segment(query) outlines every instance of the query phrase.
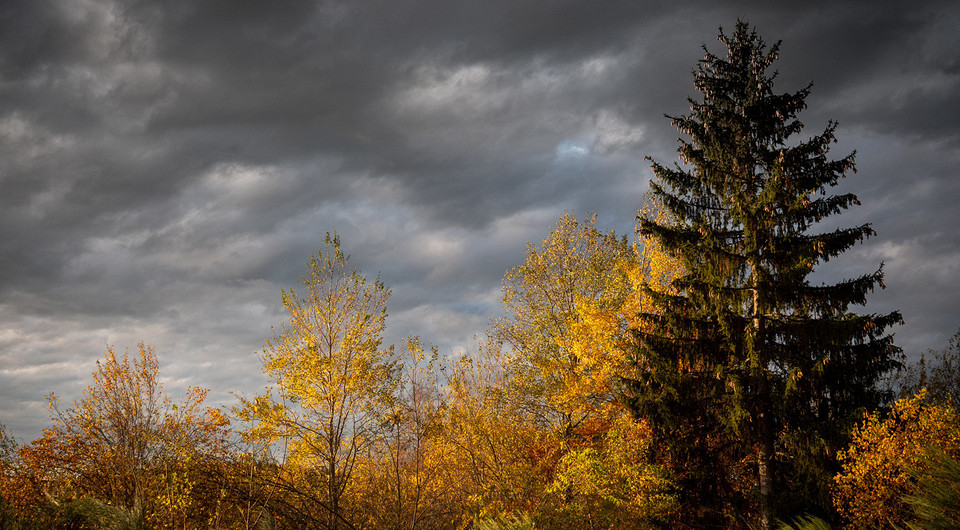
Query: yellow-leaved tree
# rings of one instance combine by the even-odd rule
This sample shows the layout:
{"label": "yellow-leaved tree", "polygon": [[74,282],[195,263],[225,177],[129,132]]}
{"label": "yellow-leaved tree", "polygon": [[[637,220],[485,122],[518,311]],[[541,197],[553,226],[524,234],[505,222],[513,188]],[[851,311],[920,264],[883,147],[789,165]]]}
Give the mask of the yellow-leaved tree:
{"label": "yellow-leaved tree", "polygon": [[109,347],[93,374],[94,382],[85,390],[82,398],[66,408],[61,407],[59,398],[52,393],[49,398],[54,424],[43,431],[42,437],[21,448],[21,458],[37,484],[57,504],[92,496],[96,502],[124,509],[128,514],[117,513],[153,527],[206,525],[219,518],[217,498],[219,486],[208,484],[203,461],[222,459],[228,452],[229,422],[218,409],[202,406],[208,390],[195,387],[188,390],[182,401],[176,403],[164,392],[159,379],[159,364],[154,348],[140,342],[138,354],[132,361],[126,352],[119,356]]}
{"label": "yellow-leaved tree", "polygon": [[525,406],[527,400],[513,392],[499,346],[496,342],[483,342],[478,347],[478,351],[460,358],[453,364],[448,375],[448,401],[443,418],[442,430],[431,450],[431,458],[444,463],[440,468],[445,483],[454,484],[458,491],[464,521],[497,520],[501,517],[538,513],[546,500],[548,488],[553,476],[561,445],[557,431],[542,425],[541,415]]}
{"label": "yellow-leaved tree", "polygon": [[613,232],[603,233],[596,227],[596,214],[581,223],[570,213],[559,218],[555,228],[539,247],[528,245],[526,260],[523,264],[507,272],[503,281],[503,303],[507,316],[495,322],[491,334],[508,347],[506,363],[515,395],[527,401],[526,407],[541,416],[541,421],[568,439],[604,403],[613,399],[603,384],[609,372],[601,359],[583,357],[586,351],[570,338],[575,329],[605,340],[621,330],[621,321],[606,316],[618,312],[632,292],[628,272],[634,257],[633,249],[626,238],[618,237]]}
{"label": "yellow-leaved tree", "polygon": [[574,312],[567,316],[566,333],[556,338],[556,342],[577,360],[568,367],[567,403],[575,404],[585,421],[576,431],[580,438],[569,439],[550,490],[561,497],[559,516],[592,528],[629,526],[634,527],[658,526],[676,505],[676,498],[668,493],[672,488],[668,472],[654,463],[657,459],[649,425],[644,419],[635,419],[624,408],[620,400],[622,389],[618,383],[625,377],[635,377],[636,366],[628,361],[636,350],[637,315],[644,309],[643,284],[661,291],[670,291],[669,283],[682,269],[679,261],[668,256],[655,241],[644,239],[629,248],[629,253],[620,252],[618,261],[613,261],[604,297],[575,294]]}
{"label": "yellow-leaved tree", "polygon": [[327,234],[322,248],[309,260],[306,273],[300,280],[302,290],[284,290],[281,298],[289,318],[268,342],[262,356],[264,370],[274,383],[265,394],[242,400],[238,412],[242,419],[253,422],[253,426],[246,434],[247,438],[272,441],[282,456],[277,484],[285,493],[282,501],[295,524],[331,528],[352,528],[355,514],[349,503],[357,458],[381,440],[386,416],[392,409],[397,387],[398,366],[391,349],[381,348],[389,291],[378,277],[370,281],[358,271],[348,267],[348,257],[342,252],[338,235]]}
{"label": "yellow-leaved tree", "polygon": [[[490,333],[494,347],[487,347],[496,381],[477,391],[467,376],[481,365],[466,365],[453,388],[460,393],[451,402],[451,427],[460,433],[460,447],[469,450],[469,462],[485,464],[470,473],[478,484],[481,516],[529,514],[538,525],[578,528],[651,525],[671,508],[673,501],[665,492],[670,483],[658,467],[651,464],[646,425],[634,421],[619,401],[618,379],[626,375],[627,357],[633,349],[632,318],[642,304],[637,287],[650,276],[653,267],[626,238],[598,230],[595,215],[582,222],[569,213],[559,219],[555,228],[540,246],[529,245],[525,262],[505,274],[503,301],[507,316],[495,322]],[[661,260],[654,263],[660,276],[667,275],[668,264]],[[621,444],[621,434],[638,443]],[[510,440],[505,452],[496,441]]]}
{"label": "yellow-leaved tree", "polygon": [[627,413],[611,417],[606,424],[607,430],[590,444],[585,444],[564,454],[559,463],[556,477],[550,489],[551,493],[560,494],[564,500],[558,515],[580,528],[660,528],[665,526],[665,519],[677,502],[671,492],[669,477],[664,469],[651,463],[652,437],[647,422],[633,420]]}
{"label": "yellow-leaved tree", "polygon": [[922,390],[914,396],[897,401],[888,416],[882,417],[875,413],[854,430],[852,444],[838,456],[843,470],[836,476],[833,495],[834,505],[848,527],[857,528],[879,528],[902,522],[915,514],[904,497],[916,494],[917,481],[915,477],[927,475],[925,468],[929,465],[928,455],[931,450],[939,451],[955,459],[960,458],[960,416],[949,404],[928,404],[926,390]]}
{"label": "yellow-leaved tree", "polygon": [[[558,347],[568,352],[573,361],[566,368],[566,403],[576,404],[582,415],[586,417],[601,410],[609,410],[618,396],[617,382],[637,368],[626,360],[636,349],[635,331],[641,322],[635,318],[645,307],[642,286],[646,285],[658,291],[671,292],[670,282],[683,268],[678,260],[667,255],[656,241],[646,238],[627,248],[624,240],[616,240],[611,233],[598,240],[602,245],[591,245],[591,262],[597,262],[596,255],[608,255],[600,260],[607,268],[606,283],[598,284],[598,291],[574,292],[572,309],[564,312],[563,331],[554,338]],[[592,226],[596,219],[587,221],[582,237],[592,239],[598,237]]]}
{"label": "yellow-leaved tree", "polygon": [[459,500],[462,482],[449,479],[449,447],[443,443],[442,423],[445,406],[445,396],[440,380],[441,367],[438,349],[434,347],[425,351],[419,336],[406,339],[397,398],[383,424],[385,428],[381,441],[360,457],[357,472],[359,510],[363,515],[360,526],[374,528],[455,528],[462,515],[462,504]]}

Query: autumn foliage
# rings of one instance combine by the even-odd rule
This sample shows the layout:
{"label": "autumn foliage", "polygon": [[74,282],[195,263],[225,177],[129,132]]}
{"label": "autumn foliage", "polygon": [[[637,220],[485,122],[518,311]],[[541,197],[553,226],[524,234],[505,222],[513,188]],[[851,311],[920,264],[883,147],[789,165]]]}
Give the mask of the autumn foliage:
{"label": "autumn foliage", "polygon": [[[142,343],[134,355],[107,349],[81,399],[68,405],[50,395],[52,424],[37,441],[20,447],[5,437],[0,462],[3,496],[2,517],[23,527],[97,526],[272,528],[494,528],[510,525],[544,528],[648,528],[681,525],[701,510],[682,489],[699,475],[677,448],[723,455],[726,447],[705,430],[689,430],[690,439],[662,437],[647,418],[633,415],[624,404],[624,381],[637,376],[632,359],[644,322],[634,316],[651,310],[647,290],[670,293],[683,268],[650,240],[632,242],[597,229],[595,216],[582,221],[567,213],[539,245],[529,245],[525,262],[505,274],[504,288],[505,315],[473,351],[451,358],[413,336],[396,349],[380,345],[389,289],[352,268],[335,235],[308,263],[300,288],[282,292],[289,319],[274,332],[260,358],[274,383],[264,394],[241,399],[232,434],[225,414],[204,404],[206,390],[191,389],[177,401],[163,391],[155,349]],[[931,449],[960,457],[960,421],[945,400],[927,401],[924,393],[898,401],[889,412],[874,411],[851,434],[853,442],[837,456],[842,469],[829,492],[836,506],[836,523],[870,529],[911,518],[915,511],[908,496],[921,494],[919,479],[936,470],[927,463]],[[749,469],[749,461],[727,461],[728,469]]]}
{"label": "autumn foliage", "polygon": [[323,249],[308,262],[307,271],[301,280],[302,290],[283,291],[282,299],[289,319],[268,343],[263,353],[264,370],[274,383],[266,394],[243,400],[238,412],[241,418],[253,423],[252,429],[243,435],[248,439],[263,440],[282,451],[280,472],[276,476],[277,485],[290,494],[291,504],[312,524],[336,528],[353,526],[351,503],[356,470],[362,456],[381,440],[383,421],[391,410],[396,391],[397,366],[390,349],[380,348],[389,291],[378,278],[371,281],[357,271],[349,268],[337,236],[328,234]]}
{"label": "autumn foliage", "polygon": [[25,494],[37,502],[44,500],[58,506],[91,497],[108,506],[127,511],[154,527],[181,526],[189,523],[209,522],[217,520],[217,487],[208,482],[204,464],[221,460],[227,455],[229,422],[220,411],[203,405],[208,391],[192,387],[181,400],[176,402],[164,392],[159,379],[159,365],[154,349],[142,343],[132,361],[128,354],[117,355],[112,348],[107,350],[93,374],[94,382],[85,390],[82,398],[65,408],[54,393],[49,398],[53,421],[40,438],[20,449],[20,486]]}
{"label": "autumn foliage", "polygon": [[841,517],[851,528],[877,528],[901,522],[912,515],[905,497],[916,493],[916,476],[926,474],[930,450],[934,449],[954,458],[960,458],[960,415],[948,404],[928,404],[926,390],[921,390],[917,395],[896,402],[889,414],[883,417],[876,413],[869,416],[854,430],[852,443],[839,457],[843,467],[835,479],[834,502]]}
{"label": "autumn foliage", "polygon": [[284,315],[259,356],[269,384],[260,394],[239,396],[231,415],[206,405],[207,390],[193,387],[177,400],[162,389],[158,352],[142,342],[132,355],[107,348],[81,398],[68,404],[49,394],[51,423],[35,441],[19,446],[0,429],[0,528],[567,528],[571,529],[773,527],[776,517],[817,527],[838,524],[862,529],[950,520],[960,503],[960,421],[957,410],[956,338],[933,366],[907,366],[899,385],[911,394],[894,403],[882,380],[898,363],[897,350],[885,329],[900,316],[849,313],[883,277],[880,271],[834,285],[814,286],[806,278],[815,266],[873,233],[868,225],[827,233],[807,233],[807,228],[857,202],[853,195],[824,195],[853,165],[852,156],[826,160],[836,124],[808,141],[784,142],[803,127],[795,119],[809,90],[776,96],[767,70],[777,54],[742,23],[734,35],[720,37],[729,48],[727,59],[707,53],[695,78],[705,100],[693,103],[691,116],[677,118],[684,167],[653,165],[657,179],[640,214],[636,240],[599,229],[596,214],[582,220],[565,213],[541,243],[528,245],[524,261],[503,276],[502,312],[470,352],[442,352],[417,336],[405,339],[399,348],[383,344],[390,289],[379,279],[353,268],[336,234],[327,234],[296,287],[280,291]]}

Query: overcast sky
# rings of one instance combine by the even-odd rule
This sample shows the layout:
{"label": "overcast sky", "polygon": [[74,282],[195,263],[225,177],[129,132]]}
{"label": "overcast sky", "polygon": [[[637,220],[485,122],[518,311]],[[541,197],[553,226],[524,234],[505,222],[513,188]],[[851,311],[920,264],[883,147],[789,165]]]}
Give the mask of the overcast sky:
{"label": "overcast sky", "polygon": [[565,211],[584,217],[596,210],[603,228],[630,235],[651,174],[645,155],[667,163],[676,159],[677,134],[663,114],[684,114],[701,43],[718,52],[717,27],[732,28],[739,17],[749,21],[768,42],[783,40],[777,88],[785,93],[815,83],[803,119],[806,137],[820,132],[831,118],[840,121],[834,159],[856,150],[858,170],[840,188],[858,193],[863,205],[824,223],[823,230],[871,221],[879,235],[830,263],[824,277],[866,274],[885,262],[887,289],[872,296],[866,312],[901,310],[907,323],[894,332],[909,355],[944,346],[960,325],[960,4],[953,1],[864,1],[743,2],[543,1],[490,0],[470,1],[5,0],[0,5],[0,421],[21,440],[33,439],[49,421],[44,397],[52,391],[72,401],[86,385],[106,345],[135,351],[138,340],[156,345],[167,391],[176,396],[188,385],[205,386],[214,404],[231,404],[231,392],[255,392],[265,384],[257,354],[283,316],[279,290],[293,286],[326,232],[338,231],[353,264],[391,286],[388,342],[416,333],[446,353],[470,348],[498,308],[502,273],[522,261],[526,242],[542,240]]}

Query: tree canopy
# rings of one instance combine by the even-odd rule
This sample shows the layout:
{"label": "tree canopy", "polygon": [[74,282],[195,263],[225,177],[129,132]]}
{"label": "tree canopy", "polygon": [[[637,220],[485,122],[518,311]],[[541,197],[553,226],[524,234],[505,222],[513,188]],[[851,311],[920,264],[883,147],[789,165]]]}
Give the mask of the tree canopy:
{"label": "tree canopy", "polygon": [[[771,526],[773,506],[790,507],[800,491],[816,497],[836,468],[833,458],[854,418],[887,399],[874,383],[897,364],[897,351],[885,329],[901,320],[900,314],[855,314],[849,306],[865,304],[867,294],[882,283],[882,269],[832,284],[814,284],[809,280],[817,265],[837,256],[874,233],[869,224],[820,232],[814,231],[820,221],[859,203],[854,193],[830,195],[827,190],[854,169],[854,154],[831,161],[827,155],[838,125],[832,122],[811,139],[798,139],[804,125],[796,117],[805,108],[810,86],[789,94],[774,91],[775,72],[769,72],[778,55],[778,44],[769,47],[745,22],[738,22],[732,36],[719,32],[726,54],[706,53],[694,73],[694,85],[703,99],[690,99],[691,113],[671,118],[680,133],[679,163],[671,167],[654,162],[651,194],[655,205],[668,213],[669,222],[640,214],[640,230],[681,261],[685,272],[671,282],[676,293],[645,289],[658,311],[644,312],[638,332],[641,342],[634,361],[642,372],[632,385],[633,408],[668,430],[687,435],[697,430],[716,439],[714,445],[682,456],[710,473],[694,475],[706,506],[719,490],[740,489],[744,500],[757,499],[762,526]],[[755,478],[739,485],[731,483],[731,468],[745,464]],[[734,508],[717,506],[703,518],[721,519]],[[802,500],[825,505],[829,497]],[[710,452],[719,447],[725,461]]]}
{"label": "tree canopy", "polygon": [[269,340],[263,354],[264,370],[274,382],[268,393],[244,401],[239,412],[243,419],[256,422],[248,436],[283,443],[285,472],[280,475],[278,483],[295,494],[301,512],[315,517],[310,524],[333,528],[353,526],[344,504],[358,459],[378,438],[383,417],[389,410],[395,394],[397,366],[391,349],[381,348],[389,291],[379,278],[369,281],[362,273],[349,267],[347,256],[341,251],[339,236],[327,234],[324,247],[308,261],[306,272],[301,279],[302,290],[283,290],[282,299],[289,321]]}

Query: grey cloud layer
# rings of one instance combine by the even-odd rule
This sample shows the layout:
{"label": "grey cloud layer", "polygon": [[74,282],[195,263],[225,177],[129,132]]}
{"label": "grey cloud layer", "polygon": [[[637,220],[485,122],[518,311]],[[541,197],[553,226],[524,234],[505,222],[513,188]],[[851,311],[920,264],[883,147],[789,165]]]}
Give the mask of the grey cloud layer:
{"label": "grey cloud layer", "polygon": [[888,289],[867,309],[902,308],[909,323],[897,335],[911,352],[942,345],[960,322],[960,304],[951,293],[960,262],[957,209],[959,152],[960,10],[950,2],[808,2],[788,8],[751,0],[707,7],[697,2],[551,2],[295,2],[65,0],[52,2],[10,1],[0,6],[0,380],[0,420],[20,436],[33,437],[47,420],[41,399],[49,390],[74,397],[108,342],[122,349],[142,340],[157,344],[170,391],[194,384],[214,388],[213,398],[228,404],[230,391],[253,391],[263,383],[255,353],[280,317],[279,289],[293,284],[326,231],[339,231],[356,266],[392,285],[390,340],[415,332],[446,349],[468,347],[496,310],[501,273],[522,259],[525,241],[539,241],[563,211],[598,211],[603,224],[629,234],[650,173],[644,156],[673,161],[676,135],[662,115],[684,113],[701,41],[716,51],[716,29],[747,17],[769,41],[783,39],[780,88],[789,91],[816,82],[804,120],[813,135],[833,117],[841,122],[836,156],[857,148],[860,173],[845,184],[859,194],[865,206],[837,221],[842,225],[871,220],[881,235],[844,260],[852,275],[886,263]]}

